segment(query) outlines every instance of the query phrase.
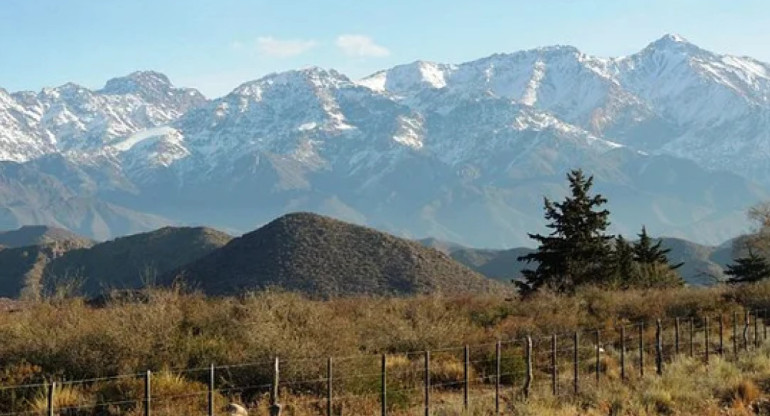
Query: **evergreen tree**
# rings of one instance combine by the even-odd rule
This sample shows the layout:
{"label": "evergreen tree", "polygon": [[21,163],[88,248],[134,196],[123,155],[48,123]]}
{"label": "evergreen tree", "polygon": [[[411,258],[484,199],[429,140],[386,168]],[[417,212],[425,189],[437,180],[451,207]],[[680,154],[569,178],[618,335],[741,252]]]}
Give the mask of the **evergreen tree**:
{"label": "evergreen tree", "polygon": [[538,251],[519,257],[519,261],[536,262],[537,268],[521,271],[526,282],[516,282],[521,292],[525,295],[544,287],[560,292],[572,293],[577,286],[588,283],[605,283],[611,276],[609,239],[613,238],[604,233],[609,224],[609,211],[598,209],[608,201],[600,195],[591,195],[590,191],[593,183],[593,177],[586,178],[581,170],[572,170],[567,176],[571,193],[563,202],[553,202],[546,198],[544,200],[545,217],[548,222],[547,227],[552,230],[549,235],[529,234],[530,238],[539,242]]}
{"label": "evergreen tree", "polygon": [[612,258],[614,266],[614,278],[610,285],[614,288],[629,288],[637,272],[633,246],[621,235],[618,235],[615,241],[614,249]]}
{"label": "evergreen tree", "polygon": [[770,265],[764,257],[758,255],[750,248],[748,256],[736,259],[734,264],[728,265],[725,274],[731,276],[727,283],[735,283],[754,282],[762,280],[770,276]]}
{"label": "evergreen tree", "polygon": [[[641,264],[654,264],[658,263],[663,264],[669,264],[667,256],[671,249],[661,249],[662,240],[658,240],[655,244],[652,243],[652,239],[648,234],[645,226],[643,226],[640,234],[638,234],[639,240],[633,247],[635,261]],[[678,263],[678,264],[668,266],[673,270],[674,270],[680,267],[685,263]]]}

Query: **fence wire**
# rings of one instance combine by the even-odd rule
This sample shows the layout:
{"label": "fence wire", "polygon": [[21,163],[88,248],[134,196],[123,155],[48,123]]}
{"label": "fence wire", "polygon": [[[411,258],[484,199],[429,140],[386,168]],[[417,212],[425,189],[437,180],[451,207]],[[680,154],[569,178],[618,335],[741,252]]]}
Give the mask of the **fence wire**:
{"label": "fence wire", "polygon": [[239,403],[262,414],[271,403],[278,402],[290,409],[301,409],[319,414],[340,414],[344,409],[369,408],[416,414],[437,409],[479,407],[496,410],[507,403],[533,395],[569,396],[585,388],[593,388],[613,380],[638,378],[664,371],[667,363],[680,356],[689,356],[707,362],[713,356],[733,357],[767,342],[766,310],[704,317],[691,316],[650,322],[630,322],[608,328],[581,328],[576,331],[517,338],[424,351],[408,351],[383,355],[362,354],[343,357],[292,357],[196,368],[176,368],[155,372],[131,373],[84,379],[44,380],[38,383],[0,386],[0,416],[65,414],[70,415],[126,414],[192,414],[208,415],[221,414],[228,403]]}

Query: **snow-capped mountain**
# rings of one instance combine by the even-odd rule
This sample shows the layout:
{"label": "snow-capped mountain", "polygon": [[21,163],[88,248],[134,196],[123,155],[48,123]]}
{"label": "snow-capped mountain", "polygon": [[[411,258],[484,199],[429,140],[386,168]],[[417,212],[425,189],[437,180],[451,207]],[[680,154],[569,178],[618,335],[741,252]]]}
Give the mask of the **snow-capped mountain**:
{"label": "snow-capped mountain", "polygon": [[0,135],[4,140],[0,153],[1,159],[22,162],[28,161],[45,154],[72,151],[97,152],[139,131],[170,123],[189,110],[203,104],[207,100],[195,89],[174,88],[165,75],[148,71],[133,73],[125,77],[110,80],[103,89],[95,91],[70,83],[54,88],[47,88],[38,93],[22,92],[10,94],[0,89]]}
{"label": "snow-capped mountain", "polygon": [[388,69],[355,81],[333,70],[311,68],[269,75],[243,84],[224,97],[208,100],[195,90],[175,87],[162,73],[139,72],[109,81],[96,92],[71,84],[34,93],[0,93],[0,160],[1,227],[43,221],[102,238],[166,222],[203,223],[236,231],[249,229],[287,211],[312,210],[414,236],[430,235],[472,245],[501,246],[528,244],[525,233],[542,227],[542,196],[559,197],[564,193],[564,172],[579,166],[596,175],[598,189],[609,197],[616,230],[630,235],[644,223],[654,232],[714,243],[745,230],[744,209],[769,195],[762,186],[770,185],[770,66],[751,59],[710,53],[675,35],[667,35],[633,55],[617,58],[591,57],[570,46],[556,46],[493,56],[461,64],[440,64],[420,61]]}

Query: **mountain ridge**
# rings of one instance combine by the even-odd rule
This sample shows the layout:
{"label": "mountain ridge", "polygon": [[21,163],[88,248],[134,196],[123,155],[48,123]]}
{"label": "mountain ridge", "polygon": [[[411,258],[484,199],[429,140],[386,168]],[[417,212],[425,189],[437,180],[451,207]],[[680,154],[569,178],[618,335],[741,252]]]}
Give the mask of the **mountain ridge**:
{"label": "mountain ridge", "polygon": [[[102,239],[168,224],[208,223],[219,228],[246,230],[293,210],[311,211],[380,227],[407,237],[433,235],[476,246],[524,245],[524,224],[538,224],[527,232],[542,230],[541,197],[557,198],[563,195],[562,175],[577,166],[597,176],[597,187],[607,194],[617,215],[614,231],[626,234],[644,224],[655,234],[670,234],[713,245],[743,232],[749,224],[742,214],[752,204],[770,198],[770,70],[770,66],[751,59],[711,53],[677,36],[665,36],[635,54],[618,58],[597,58],[570,46],[548,47],[491,56],[459,64],[417,62],[388,69],[356,81],[334,70],[315,67],[272,74],[242,84],[225,96],[209,100],[192,89],[174,87],[166,75],[145,70],[107,81],[102,89],[93,91],[70,83],[36,93],[0,93],[0,159],[11,160],[0,164],[0,228],[37,221],[59,225]],[[714,189],[713,183],[730,183],[730,189]],[[729,191],[732,202],[714,195]],[[652,166],[664,172],[656,176],[647,171]],[[466,218],[481,218],[472,228]]]}
{"label": "mountain ridge", "polygon": [[209,294],[224,295],[241,293],[245,290],[263,289],[272,287],[303,292],[316,297],[328,297],[370,295],[388,296],[421,293],[451,293],[489,292],[496,287],[495,283],[455,262],[444,254],[411,241],[402,239],[370,228],[343,222],[316,214],[299,212],[285,215],[256,230],[235,239],[223,247],[167,275],[163,280],[168,284],[178,279]]}

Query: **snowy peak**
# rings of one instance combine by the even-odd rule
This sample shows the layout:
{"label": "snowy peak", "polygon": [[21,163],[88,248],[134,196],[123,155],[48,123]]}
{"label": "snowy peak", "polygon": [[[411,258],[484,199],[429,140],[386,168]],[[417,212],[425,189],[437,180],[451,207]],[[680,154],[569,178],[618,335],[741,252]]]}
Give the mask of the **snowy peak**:
{"label": "snowy peak", "polygon": [[137,71],[123,77],[114,78],[107,81],[106,85],[99,92],[105,94],[129,94],[150,91],[166,91],[174,87],[167,76],[161,73],[153,71]]}
{"label": "snowy peak", "polygon": [[682,36],[678,34],[667,34],[652,43],[648,46],[653,46],[657,48],[666,48],[688,46],[686,45],[694,46],[687,39]]}
{"label": "snowy peak", "polygon": [[188,111],[204,104],[207,100],[196,89],[174,88],[167,76],[157,72],[142,71],[108,81],[103,89],[95,91],[74,83],[69,83],[53,88],[44,88],[39,93],[21,92],[0,97],[0,159],[22,162],[55,152],[77,152],[98,153],[139,131],[164,125],[175,120]]}
{"label": "snowy peak", "polygon": [[103,95],[116,95],[120,96],[131,95],[137,96],[149,101],[181,106],[188,107],[202,104],[207,99],[198,91],[191,88],[176,88],[165,74],[154,71],[137,71],[126,76],[110,79],[101,90],[96,93]]}
{"label": "snowy peak", "polygon": [[[248,82],[242,85],[256,84],[267,87],[272,86],[276,86],[304,84],[310,86],[320,88],[330,88],[337,87],[343,84],[349,84],[350,80],[342,74],[332,69],[326,69],[318,67],[310,67],[304,69],[287,71],[283,72],[269,74],[255,81]],[[236,91],[240,90],[237,87]]]}
{"label": "snowy peak", "polygon": [[294,91],[304,91],[313,95],[321,91],[326,91],[353,85],[349,78],[334,70],[315,67],[310,67],[304,69],[273,73],[256,80],[243,83],[226,96],[223,100],[229,100],[233,97],[239,97],[243,100],[249,100],[257,102],[262,101],[265,95],[285,93],[287,89]]}
{"label": "snowy peak", "polygon": [[400,65],[386,71],[381,71],[358,81],[358,84],[365,86],[375,91],[380,92],[402,93],[406,92],[419,90],[424,88],[437,89],[447,86],[447,78],[454,68],[454,66],[423,61],[417,61],[410,64]]}

